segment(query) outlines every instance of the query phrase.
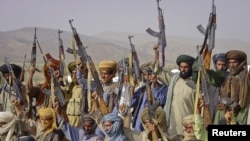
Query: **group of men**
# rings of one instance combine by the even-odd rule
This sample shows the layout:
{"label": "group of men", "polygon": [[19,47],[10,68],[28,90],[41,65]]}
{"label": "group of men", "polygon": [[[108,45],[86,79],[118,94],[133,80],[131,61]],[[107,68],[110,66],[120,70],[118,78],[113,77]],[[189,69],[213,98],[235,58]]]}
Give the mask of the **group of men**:
{"label": "group of men", "polygon": [[[176,62],[180,72],[173,75],[171,72],[157,66],[157,60],[140,65],[141,81],[136,78],[133,70],[129,66],[129,61],[104,60],[99,62],[98,69],[99,77],[94,80],[100,79],[101,88],[92,78],[93,70],[89,67],[87,62],[76,60],[69,63],[67,68],[69,75],[60,73],[59,69],[60,61],[47,54],[46,56],[49,61],[45,64],[42,72],[44,73],[44,83],[33,86],[33,77],[37,70],[34,66],[31,65],[27,79],[22,80],[22,68],[14,64],[5,64],[0,67],[0,86],[1,90],[0,99],[0,140],[12,141],[21,140],[52,141],[72,140],[73,141],[101,141],[106,140],[133,141],[137,140],[148,141],[177,141],[200,140],[207,140],[207,136],[204,124],[198,123],[219,124],[225,124],[227,125],[236,124],[242,125],[250,123],[249,114],[250,93],[249,90],[249,73],[247,69],[247,56],[244,52],[237,50],[232,50],[225,53],[214,54],[212,58],[214,69],[205,69],[205,76],[206,85],[201,84],[201,90],[198,84],[205,82],[200,80],[200,64],[196,57],[184,54],[177,57]],[[206,107],[208,111],[201,115],[201,107]],[[113,81],[114,76],[123,77],[117,82]],[[63,94],[65,105],[60,99],[58,93]],[[206,119],[201,117],[209,117],[210,123]],[[125,72],[126,64],[129,69]],[[9,69],[11,66],[13,73]],[[205,101],[209,98],[209,102]]]}

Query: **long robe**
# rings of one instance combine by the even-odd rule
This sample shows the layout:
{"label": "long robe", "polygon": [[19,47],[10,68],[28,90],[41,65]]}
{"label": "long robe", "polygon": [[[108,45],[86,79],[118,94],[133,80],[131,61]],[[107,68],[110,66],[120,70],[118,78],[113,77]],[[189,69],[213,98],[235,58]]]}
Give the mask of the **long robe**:
{"label": "long robe", "polygon": [[194,113],[194,107],[195,93],[195,89],[193,89],[186,85],[187,80],[189,80],[192,78],[189,78],[185,80],[179,77],[179,74],[177,74],[171,79],[170,83],[167,96],[167,101],[164,107],[164,111],[166,112],[167,126],[167,131],[170,136],[172,136],[178,134],[183,134],[183,127],[181,122],[185,116],[189,115]]}

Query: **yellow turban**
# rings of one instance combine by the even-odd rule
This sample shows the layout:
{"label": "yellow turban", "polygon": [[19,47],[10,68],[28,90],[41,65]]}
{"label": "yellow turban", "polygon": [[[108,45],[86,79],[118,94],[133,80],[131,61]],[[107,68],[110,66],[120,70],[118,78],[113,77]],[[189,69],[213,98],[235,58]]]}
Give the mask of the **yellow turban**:
{"label": "yellow turban", "polygon": [[50,118],[54,118],[55,114],[55,113],[54,109],[50,108],[47,108],[44,107],[40,108],[38,112],[39,116],[39,117]]}
{"label": "yellow turban", "polygon": [[[53,125],[49,128],[47,128],[42,138],[45,138],[46,136],[47,135],[57,128],[56,123],[56,114],[54,110],[55,109],[43,107],[39,109],[38,112],[39,117],[48,118],[52,118],[52,120],[53,120],[51,124]],[[46,124],[48,124],[47,122]]]}
{"label": "yellow turban", "polygon": [[119,64],[115,61],[111,60],[104,60],[100,62],[99,65],[99,69],[100,75],[102,71],[106,71],[111,74],[110,77],[104,80],[105,79],[101,80],[105,83],[110,82],[108,81],[112,80],[113,77],[115,77],[117,70],[117,64]]}
{"label": "yellow turban", "polygon": [[117,66],[117,62],[112,60],[104,60],[100,62],[99,65],[99,70],[101,71],[105,70],[106,71],[116,71]]}

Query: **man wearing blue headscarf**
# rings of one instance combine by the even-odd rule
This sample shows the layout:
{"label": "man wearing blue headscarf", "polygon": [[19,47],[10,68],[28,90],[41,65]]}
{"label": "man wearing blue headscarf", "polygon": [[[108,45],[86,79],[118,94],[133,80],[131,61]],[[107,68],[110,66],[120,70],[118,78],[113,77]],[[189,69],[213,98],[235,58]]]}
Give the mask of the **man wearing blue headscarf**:
{"label": "man wearing blue headscarf", "polygon": [[123,129],[123,119],[119,116],[112,114],[107,114],[103,116],[101,121],[103,130],[108,137],[105,138],[105,140],[114,141],[118,140],[121,141],[129,141],[129,140],[125,135]]}

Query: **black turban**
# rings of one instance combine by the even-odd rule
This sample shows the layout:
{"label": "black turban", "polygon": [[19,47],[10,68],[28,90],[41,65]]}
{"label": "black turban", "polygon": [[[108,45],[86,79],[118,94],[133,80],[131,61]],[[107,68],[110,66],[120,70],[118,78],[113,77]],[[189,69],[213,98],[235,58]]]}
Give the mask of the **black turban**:
{"label": "black turban", "polygon": [[[10,64],[11,67],[14,73],[16,78],[19,78],[21,73],[22,69],[21,67],[15,64]],[[1,70],[2,74],[8,74],[9,72],[8,68],[6,64],[2,65],[0,68],[0,72]]]}
{"label": "black turban", "polygon": [[178,66],[179,66],[181,62],[185,62],[189,64],[191,67],[193,63],[194,63],[195,59],[194,57],[187,55],[180,55],[179,57],[178,55],[176,62]]}

